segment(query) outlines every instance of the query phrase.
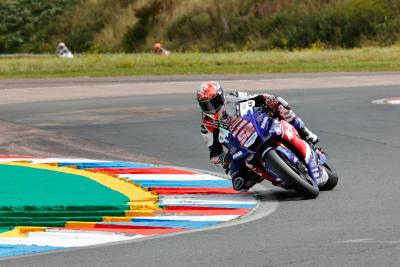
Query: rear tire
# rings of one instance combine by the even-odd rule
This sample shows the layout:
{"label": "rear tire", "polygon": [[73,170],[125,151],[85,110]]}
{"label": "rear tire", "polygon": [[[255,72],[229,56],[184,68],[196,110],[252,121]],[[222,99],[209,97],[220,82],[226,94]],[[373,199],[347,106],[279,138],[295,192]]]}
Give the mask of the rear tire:
{"label": "rear tire", "polygon": [[325,163],[323,166],[326,171],[328,175],[328,181],[319,189],[322,191],[326,191],[331,190],[336,187],[336,186],[338,182],[338,175],[335,169],[331,167],[327,164]]}
{"label": "rear tire", "polygon": [[319,189],[317,184],[310,178],[308,174],[299,174],[298,170],[288,162],[288,160],[276,152],[276,151],[272,149],[268,151],[264,157],[264,159],[272,170],[275,173],[285,181],[290,187],[303,196],[307,198],[316,198],[319,193]]}

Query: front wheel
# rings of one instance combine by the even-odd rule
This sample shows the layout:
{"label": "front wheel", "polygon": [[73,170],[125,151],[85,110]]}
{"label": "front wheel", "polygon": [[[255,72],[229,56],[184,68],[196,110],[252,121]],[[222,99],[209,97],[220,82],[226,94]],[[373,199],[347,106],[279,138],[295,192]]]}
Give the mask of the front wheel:
{"label": "front wheel", "polygon": [[285,157],[278,154],[275,150],[271,149],[265,154],[264,159],[275,174],[276,174],[281,178],[293,189],[300,194],[308,198],[316,198],[319,193],[319,189],[317,184],[313,181],[309,175],[298,170],[293,166],[290,163]]}

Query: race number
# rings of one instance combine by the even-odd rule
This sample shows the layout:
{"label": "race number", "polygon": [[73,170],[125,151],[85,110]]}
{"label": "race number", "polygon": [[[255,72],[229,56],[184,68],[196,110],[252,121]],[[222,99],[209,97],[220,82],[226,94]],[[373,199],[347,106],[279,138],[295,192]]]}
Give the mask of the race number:
{"label": "race number", "polygon": [[255,101],[253,100],[247,100],[249,101],[241,102],[239,104],[239,108],[240,116],[242,116],[246,114],[247,114],[247,113],[251,108],[255,107]]}
{"label": "race number", "polygon": [[[253,143],[254,143],[256,135],[253,134],[255,134],[255,130],[253,125],[250,121],[246,126],[242,128],[240,132],[238,133],[237,138],[241,145],[242,146],[249,146]],[[248,141],[249,139],[249,143]]]}

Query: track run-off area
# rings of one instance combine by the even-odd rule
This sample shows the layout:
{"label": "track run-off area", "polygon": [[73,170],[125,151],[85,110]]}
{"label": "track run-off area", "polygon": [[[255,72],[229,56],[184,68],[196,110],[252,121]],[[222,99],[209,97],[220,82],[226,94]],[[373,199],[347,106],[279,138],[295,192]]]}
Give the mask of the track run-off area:
{"label": "track run-off area", "polygon": [[[400,98],[400,73],[340,73],[336,74],[188,76],[170,77],[67,79],[24,80],[0,80],[0,129],[2,133],[0,140],[0,154],[33,155],[39,157],[78,157],[142,162],[199,169],[222,173],[221,169],[211,166],[200,134],[200,114],[195,99],[195,90],[202,80],[218,80],[226,91],[242,90],[257,93],[267,92],[285,98],[293,109],[321,139],[321,145],[328,154],[331,163],[339,172],[339,184],[333,191],[322,192],[316,200],[302,200],[295,193],[276,188],[265,182],[255,191],[260,206],[255,213],[236,223],[229,223],[203,231],[190,231],[183,234],[169,234],[158,237],[44,253],[0,260],[0,266],[161,266],[339,266],[398,266],[400,245],[400,210],[399,201],[400,105],[392,104],[374,104],[376,100]],[[270,207],[274,209],[263,209],[264,205]]]}

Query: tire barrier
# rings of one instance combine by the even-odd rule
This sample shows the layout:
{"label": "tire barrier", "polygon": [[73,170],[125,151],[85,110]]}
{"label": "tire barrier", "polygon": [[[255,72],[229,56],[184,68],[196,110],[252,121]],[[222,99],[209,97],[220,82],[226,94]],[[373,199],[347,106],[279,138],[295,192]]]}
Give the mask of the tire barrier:
{"label": "tire barrier", "polygon": [[232,189],[230,181],[214,175],[173,167],[167,167],[141,163],[84,159],[23,157],[1,156],[0,164],[0,257],[5,257],[63,249],[70,247],[80,247],[135,239],[208,227],[239,218],[251,212],[258,204],[253,194],[238,192]]}

